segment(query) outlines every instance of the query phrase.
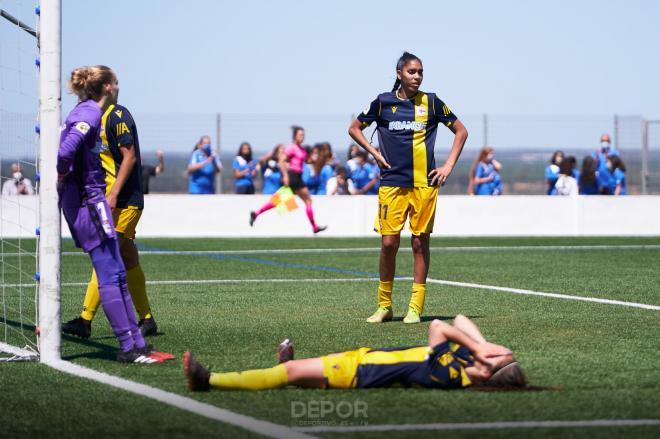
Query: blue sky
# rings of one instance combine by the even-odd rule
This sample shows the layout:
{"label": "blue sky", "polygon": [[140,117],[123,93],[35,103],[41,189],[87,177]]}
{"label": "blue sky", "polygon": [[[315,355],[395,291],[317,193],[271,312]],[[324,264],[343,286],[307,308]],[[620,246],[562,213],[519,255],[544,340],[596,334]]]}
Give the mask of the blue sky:
{"label": "blue sky", "polygon": [[[269,146],[287,135],[287,126],[311,115],[331,115],[326,130],[339,133],[336,142],[347,143],[342,126],[380,92],[390,89],[394,78],[394,64],[404,49],[422,58],[426,75],[422,89],[437,92],[459,116],[477,122],[481,113],[542,118],[549,115],[602,117],[609,122],[614,113],[660,118],[660,59],[657,55],[657,44],[660,39],[660,2],[651,0],[605,1],[429,1],[407,2],[381,1],[185,1],[128,1],[98,2],[63,0],[63,79],[78,65],[105,64],[113,67],[119,76],[122,102],[136,114],[149,119],[152,113],[222,114],[275,114],[278,128],[264,135],[265,128],[256,128]],[[180,127],[186,138],[167,147],[187,151],[200,129],[214,133],[214,122],[199,123],[202,127]],[[150,143],[162,144],[166,140],[157,134],[171,123],[162,121],[144,129]],[[250,140],[250,117],[234,128]],[[64,111],[71,109],[75,99],[64,94]],[[0,1],[0,7],[11,8],[15,1]],[[609,130],[607,126],[590,129],[596,132]],[[237,137],[226,146],[234,149]],[[309,129],[310,142],[316,140]]]}

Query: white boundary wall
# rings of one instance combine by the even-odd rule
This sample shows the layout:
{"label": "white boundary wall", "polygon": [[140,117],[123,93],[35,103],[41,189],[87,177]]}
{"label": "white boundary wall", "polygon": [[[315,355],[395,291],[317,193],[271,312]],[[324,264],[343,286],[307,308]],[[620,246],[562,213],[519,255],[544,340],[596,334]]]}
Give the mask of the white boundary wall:
{"label": "white boundary wall", "polygon": [[[573,197],[525,196],[476,197],[464,196],[441,196],[438,201],[434,234],[440,236],[660,236],[660,196],[629,196],[621,197],[587,196]],[[145,197],[145,209],[137,231],[139,237],[235,237],[312,236],[302,203],[298,200],[300,208],[286,215],[279,215],[274,209],[260,216],[252,229],[248,224],[249,212],[257,209],[268,200],[268,196],[211,195],[207,196],[179,194],[175,195],[149,195]],[[373,228],[377,207],[377,196],[346,196],[334,197],[314,196],[314,211],[318,223],[330,226],[321,236],[344,237],[375,236]],[[15,202],[3,202],[5,218],[17,215]],[[10,224],[5,223],[3,233],[7,237],[15,235]],[[24,226],[33,230],[37,224],[26,224],[36,218],[21,218]],[[62,220],[63,237],[69,237],[66,221]],[[20,201],[29,205],[35,201],[24,195]]]}

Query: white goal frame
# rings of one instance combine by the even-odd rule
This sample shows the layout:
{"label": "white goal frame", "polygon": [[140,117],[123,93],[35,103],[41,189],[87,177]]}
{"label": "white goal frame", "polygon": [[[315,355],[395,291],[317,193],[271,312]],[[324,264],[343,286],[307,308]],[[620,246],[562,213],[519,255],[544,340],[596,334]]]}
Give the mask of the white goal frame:
{"label": "white goal frame", "polygon": [[40,5],[39,36],[40,69],[39,82],[39,119],[40,123],[39,154],[40,189],[39,196],[39,224],[40,232],[39,249],[39,273],[38,326],[37,330],[40,361],[44,363],[59,361],[61,357],[61,218],[58,203],[56,164],[61,120],[61,0],[41,0]]}

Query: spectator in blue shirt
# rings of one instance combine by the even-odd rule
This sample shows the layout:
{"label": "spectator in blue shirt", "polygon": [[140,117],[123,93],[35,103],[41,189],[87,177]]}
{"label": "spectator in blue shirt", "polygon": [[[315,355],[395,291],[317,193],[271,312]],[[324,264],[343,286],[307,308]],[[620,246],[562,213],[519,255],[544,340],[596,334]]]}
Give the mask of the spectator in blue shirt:
{"label": "spectator in blue shirt", "polygon": [[501,163],[494,159],[494,149],[491,147],[483,147],[474,165],[474,195],[501,195],[502,191],[502,184],[501,177],[499,173],[502,167]]}
{"label": "spectator in blue shirt", "polygon": [[547,185],[546,195],[557,195],[557,191],[555,187],[556,182],[559,177],[560,165],[564,158],[564,152],[560,150],[553,152],[550,164],[545,169],[545,178]]}
{"label": "spectator in blue shirt", "polygon": [[359,150],[362,150],[355,144],[350,144],[348,150],[347,155],[347,159],[346,164],[347,174],[349,178],[356,167],[356,162],[355,158]]}
{"label": "spectator in blue shirt", "polygon": [[377,168],[377,166],[372,166],[368,161],[368,153],[362,149],[356,152],[354,159],[354,167],[349,177],[352,182],[353,189],[352,194],[354,195],[373,194],[377,194],[377,188],[374,192],[374,188],[379,182],[380,174],[373,168]]}
{"label": "spectator in blue shirt", "polygon": [[591,156],[586,156],[583,160],[582,169],[578,179],[579,195],[598,195],[597,173],[596,160]]}
{"label": "spectator in blue shirt", "polygon": [[256,173],[257,162],[253,158],[251,146],[248,142],[243,142],[240,146],[236,157],[233,162],[233,169],[235,180],[235,194],[254,194],[255,192],[253,178]]}
{"label": "spectator in blue shirt", "polygon": [[609,170],[611,174],[610,181],[610,193],[613,195],[627,195],[625,176],[626,169],[622,160],[618,155],[608,157],[607,165]]}
{"label": "spectator in blue shirt", "polygon": [[285,146],[283,144],[279,144],[271,151],[259,159],[259,163],[263,180],[263,188],[262,192],[265,194],[274,194],[282,185],[282,174],[279,165],[279,159]]}
{"label": "spectator in blue shirt", "polygon": [[326,191],[327,181],[334,176],[334,171],[331,166],[327,163],[332,158],[328,156],[329,150],[321,144],[316,144],[311,151],[308,162],[304,165],[302,179],[309,189],[311,195],[326,195]]}
{"label": "spectator in blue shirt", "polygon": [[215,194],[215,175],[221,171],[222,167],[216,156],[212,151],[210,137],[208,136],[202,136],[193,150],[187,169],[189,176],[189,194]]}
{"label": "spectator in blue shirt", "polygon": [[[380,186],[380,169],[378,165],[371,155],[368,155],[368,160],[367,164],[369,171],[372,176],[376,177],[376,183],[367,191],[367,195],[378,195],[379,190]],[[374,148],[380,152],[379,146]]]}
{"label": "spectator in blue shirt", "polygon": [[610,181],[612,177],[611,173],[607,166],[607,157],[619,156],[619,152],[611,144],[609,134],[602,134],[600,141],[600,148],[591,155],[596,160],[597,164],[598,178],[597,183],[601,194],[611,195],[610,185]]}

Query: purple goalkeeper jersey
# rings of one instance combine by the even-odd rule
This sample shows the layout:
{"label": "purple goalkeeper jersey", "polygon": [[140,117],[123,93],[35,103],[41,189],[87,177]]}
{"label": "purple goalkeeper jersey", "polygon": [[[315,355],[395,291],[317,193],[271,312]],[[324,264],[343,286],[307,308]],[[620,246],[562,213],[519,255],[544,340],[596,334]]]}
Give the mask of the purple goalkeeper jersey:
{"label": "purple goalkeeper jersey", "polygon": [[100,139],[99,135],[102,112],[97,103],[91,99],[77,104],[68,116],[62,128],[57,163],[57,170],[60,175],[67,174],[60,192],[60,204],[73,238],[77,246],[88,252],[98,246],[106,239],[116,237],[111,212],[105,198],[105,173],[102,167],[100,156]]}

